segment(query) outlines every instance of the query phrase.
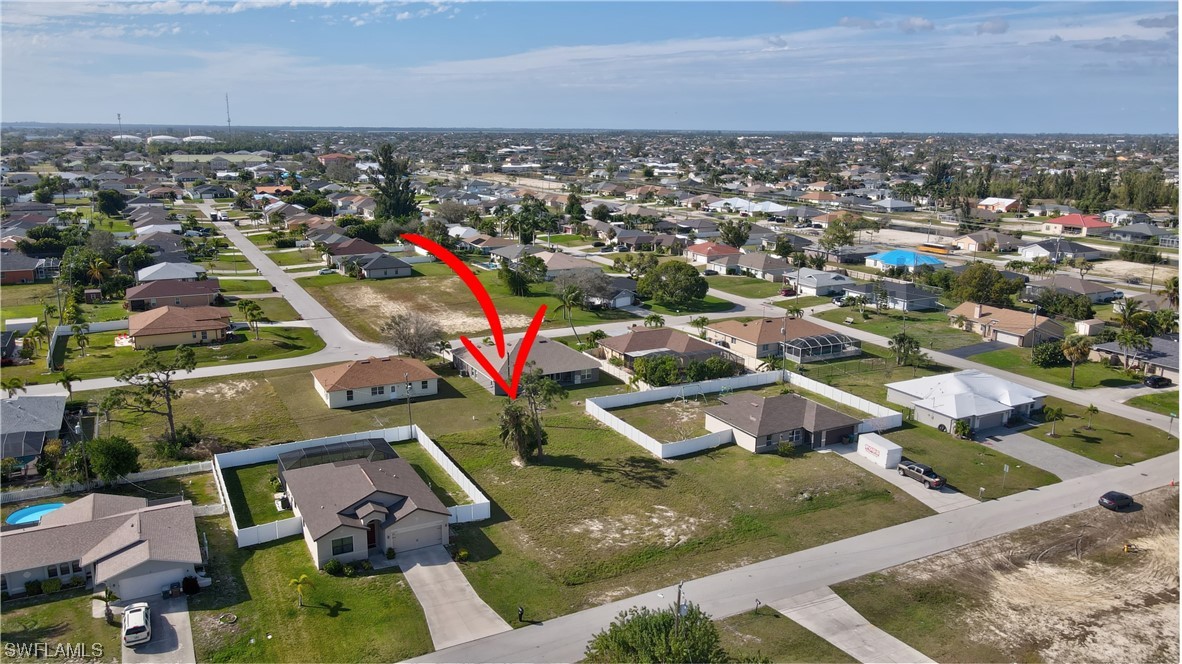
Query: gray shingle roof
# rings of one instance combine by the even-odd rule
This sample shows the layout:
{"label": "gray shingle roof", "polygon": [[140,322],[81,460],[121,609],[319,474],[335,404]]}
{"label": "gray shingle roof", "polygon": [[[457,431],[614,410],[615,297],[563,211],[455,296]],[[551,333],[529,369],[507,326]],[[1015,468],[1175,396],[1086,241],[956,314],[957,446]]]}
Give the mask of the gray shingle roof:
{"label": "gray shingle roof", "polygon": [[745,433],[760,437],[802,428],[810,432],[822,431],[859,424],[859,420],[794,394],[788,394],[769,397],[746,394],[735,394],[727,397],[724,405],[708,409],[706,413]]}
{"label": "gray shingle roof", "polygon": [[0,456],[17,458],[40,454],[46,438],[57,438],[62,427],[66,396],[20,396],[0,400],[0,421],[3,425],[3,432],[0,436]]}

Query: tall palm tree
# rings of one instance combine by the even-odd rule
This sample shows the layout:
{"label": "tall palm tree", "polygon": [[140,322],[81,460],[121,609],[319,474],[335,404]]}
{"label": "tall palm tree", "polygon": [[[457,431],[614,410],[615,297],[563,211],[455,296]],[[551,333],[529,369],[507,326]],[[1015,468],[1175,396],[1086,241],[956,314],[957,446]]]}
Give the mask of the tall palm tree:
{"label": "tall palm tree", "polygon": [[1086,361],[1092,349],[1092,343],[1089,337],[1083,335],[1073,334],[1064,339],[1061,345],[1061,349],[1064,356],[1071,364],[1070,387],[1074,388],[1076,369],[1078,363]]}
{"label": "tall palm tree", "polygon": [[694,318],[690,321],[690,325],[699,330],[699,336],[705,336],[705,329],[709,324],[709,319],[705,316],[699,316]]}
{"label": "tall palm tree", "polygon": [[583,291],[577,286],[572,284],[565,287],[559,295],[560,305],[564,315],[571,325],[572,331],[576,337],[577,343],[582,343],[576,328],[573,313],[573,309],[582,305],[583,301]]}
{"label": "tall palm tree", "polygon": [[1168,301],[1173,308],[1177,309],[1179,305],[1179,277],[1175,276],[1165,281],[1162,289],[1158,291],[1158,294],[1165,296]]}
{"label": "tall palm tree", "polygon": [[596,329],[588,332],[588,343],[593,345],[597,344],[608,336],[606,332],[600,329]]}
{"label": "tall palm tree", "polygon": [[[254,331],[256,341],[260,337],[259,322],[266,318],[262,308],[255,300],[240,300],[240,309],[249,327]],[[246,302],[245,307],[241,306],[241,302]]]}
{"label": "tall palm tree", "polygon": [[1141,301],[1136,299],[1130,299],[1126,297],[1115,304],[1113,310],[1117,322],[1122,329],[1143,332],[1147,329],[1152,314],[1144,309]]}
{"label": "tall palm tree", "polygon": [[517,400],[507,400],[499,416],[500,434],[500,440],[507,447],[513,451],[518,460],[523,462],[530,456],[531,446],[533,439],[533,424],[528,412]]}
{"label": "tall palm tree", "polygon": [[1051,423],[1051,430],[1049,435],[1053,437],[1056,435],[1055,432],[1056,422],[1064,419],[1064,412],[1062,408],[1050,407],[1045,407],[1043,412],[1044,420]]}
{"label": "tall palm tree", "polygon": [[105,260],[99,257],[95,257],[87,264],[86,271],[86,277],[93,283],[97,285],[101,285],[111,273],[111,265]]}
{"label": "tall palm tree", "polygon": [[50,318],[56,317],[58,314],[58,307],[52,303],[47,303],[43,300],[41,303],[43,308],[43,321],[46,326],[48,326]]}
{"label": "tall palm tree", "polygon": [[665,324],[665,318],[659,314],[654,313],[645,317],[643,323],[645,327],[663,327]]}
{"label": "tall palm tree", "polygon": [[1012,260],[1007,262],[1004,266],[1006,270],[1023,273],[1029,270],[1031,266],[1030,262],[1023,260]]}
{"label": "tall palm tree", "polygon": [[33,325],[25,334],[24,338],[33,342],[35,348],[40,348],[41,344],[49,338],[49,329],[46,323],[42,322]]}
{"label": "tall palm tree", "polygon": [[0,389],[6,390],[8,398],[13,398],[18,391],[22,393],[27,392],[24,380],[18,376],[3,380],[0,384]]}
{"label": "tall palm tree", "polygon": [[293,578],[289,580],[289,587],[294,586],[297,592],[297,601],[299,607],[303,607],[303,593],[305,589],[313,587],[313,585],[307,574],[302,574],[297,578]]}
{"label": "tall palm tree", "polygon": [[1116,337],[1117,344],[1124,354],[1124,366],[1125,370],[1129,370],[1129,362],[1131,354],[1136,351],[1148,350],[1150,347],[1150,342],[1143,334],[1133,329],[1126,328],[1121,330]]}
{"label": "tall palm tree", "polygon": [[81,352],[81,356],[85,357],[85,348],[89,343],[89,330],[90,328],[89,323],[82,322],[84,323],[72,325],[72,334]]}
{"label": "tall palm tree", "polygon": [[73,383],[77,382],[79,378],[76,374],[68,369],[64,369],[60,377],[56,382],[58,384],[63,386],[67,390],[68,394],[72,395]]}
{"label": "tall palm tree", "polygon": [[1087,429],[1090,430],[1092,429],[1092,418],[1101,411],[1093,404],[1089,404],[1089,405],[1084,411],[1088,416],[1088,420]]}

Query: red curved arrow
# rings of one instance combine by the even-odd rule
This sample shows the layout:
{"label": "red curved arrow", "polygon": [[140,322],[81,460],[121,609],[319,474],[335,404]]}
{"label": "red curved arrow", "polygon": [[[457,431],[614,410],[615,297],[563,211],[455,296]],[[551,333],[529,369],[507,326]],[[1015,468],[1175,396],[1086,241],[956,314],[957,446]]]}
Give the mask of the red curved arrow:
{"label": "red curved arrow", "polygon": [[[501,320],[494,304],[484,285],[464,262],[440,244],[421,235],[415,234],[404,234],[401,239],[423,248],[443,262],[459,276],[480,304],[488,322],[500,358],[505,358],[507,352]],[[461,342],[496,383],[500,385],[511,399],[516,399],[519,383],[527,360],[528,354],[544,320],[546,307],[543,303],[539,308],[517,347],[518,353],[513,365],[510,379],[506,380],[469,338],[461,335]]]}

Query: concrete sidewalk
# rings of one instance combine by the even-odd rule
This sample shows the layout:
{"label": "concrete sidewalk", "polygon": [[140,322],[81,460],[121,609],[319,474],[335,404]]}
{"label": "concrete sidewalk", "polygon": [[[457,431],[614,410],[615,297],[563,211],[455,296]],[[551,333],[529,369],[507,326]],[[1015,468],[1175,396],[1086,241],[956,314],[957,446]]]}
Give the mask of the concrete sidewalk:
{"label": "concrete sidewalk", "polygon": [[895,469],[884,469],[858,453],[855,445],[833,445],[826,448],[897,487],[939,513],[947,512],[977,504],[979,501],[965,494],[946,487],[938,489],[927,489],[920,483],[908,477],[899,475]]}
{"label": "concrete sidewalk", "polygon": [[824,587],[769,604],[773,608],[816,634],[859,661],[865,663],[935,663],[932,659],[871,624],[854,609],[827,587]]}
{"label": "concrete sidewalk", "polygon": [[396,561],[423,608],[434,646],[438,650],[511,630],[510,626],[478,596],[456,564],[442,546],[434,546],[397,554]]}

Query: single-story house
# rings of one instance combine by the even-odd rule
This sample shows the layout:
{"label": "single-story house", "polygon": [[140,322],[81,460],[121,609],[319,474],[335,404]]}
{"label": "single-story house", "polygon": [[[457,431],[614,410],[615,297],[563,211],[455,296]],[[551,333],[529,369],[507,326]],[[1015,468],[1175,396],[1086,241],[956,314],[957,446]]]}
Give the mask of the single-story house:
{"label": "single-story house", "polygon": [[[1176,334],[1163,337],[1150,337],[1150,349],[1142,351],[1129,350],[1129,366],[1151,375],[1159,375],[1169,378],[1177,384],[1179,380],[1179,338]],[[1124,365],[1126,349],[1121,348],[1116,341],[1097,345],[1093,348],[1091,359],[1115,365]]]}
{"label": "single-story house", "polygon": [[527,256],[534,255],[545,251],[544,248],[534,245],[510,244],[510,245],[492,249],[490,253],[493,259],[499,263],[507,263],[513,266],[519,261]]}
{"label": "single-story house", "polygon": [[137,283],[145,283],[153,281],[169,280],[188,281],[194,281],[202,279],[207,270],[202,266],[190,263],[158,263],[141,269],[136,274]]}
{"label": "single-story house", "polygon": [[366,559],[371,555],[384,555],[389,548],[397,553],[449,543],[449,511],[405,459],[396,457],[379,459],[359,458],[320,462],[304,453],[297,462],[312,464],[286,468],[282,474],[284,489],[295,514],[301,518],[303,534],[314,563],[318,568],[333,559],[343,563]]}
{"label": "single-story house", "polygon": [[141,349],[223,342],[230,327],[231,313],[229,309],[210,306],[198,306],[182,307],[166,305],[145,312],[132,314],[129,318],[128,334],[133,339],[135,349]]}
{"label": "single-story house", "polygon": [[1135,223],[1122,226],[1113,227],[1103,232],[1103,236],[1109,239],[1122,242],[1139,243],[1155,243],[1160,237],[1174,235],[1173,231],[1151,224],[1143,223]]}
{"label": "single-story house", "polygon": [[761,248],[766,251],[774,250],[778,242],[782,239],[791,245],[793,251],[801,251],[813,245],[813,241],[800,235],[789,233],[781,233],[776,235],[763,237],[761,241]]}
{"label": "single-story house", "polygon": [[987,197],[982,199],[977,204],[975,208],[997,213],[1014,212],[1019,211],[1020,207],[1020,203],[1017,199],[1013,199],[996,197]]}
{"label": "single-story house", "polygon": [[[1009,345],[1021,347],[1032,347],[1040,343],[1064,337],[1064,329],[1062,325],[1048,317],[1016,310],[969,302],[965,302],[948,312],[950,326],[979,334],[987,341],[996,341]],[[961,316],[964,322],[960,324]]]}
{"label": "single-story house", "polygon": [[[1016,280],[1020,281],[1024,284],[1030,281],[1029,277],[1023,274],[1009,270],[1001,269],[996,269],[997,273],[1002,277],[1009,280]],[[959,265],[946,266],[946,269],[956,276],[960,275],[979,261],[976,261]]]}
{"label": "single-story house", "polygon": [[381,251],[373,254],[342,256],[344,257],[333,257],[341,272],[347,272],[350,265],[356,265],[364,279],[381,279],[403,277],[410,277],[413,273],[412,266],[400,259]]}
{"label": "single-story house", "polygon": [[747,276],[770,281],[780,281],[791,268],[790,264],[781,257],[761,252],[752,252],[741,254],[736,262],[736,267],[739,273]]}
{"label": "single-story house", "polygon": [[726,255],[733,255],[737,256],[741,253],[739,249],[723,244],[707,241],[691,245],[686,248],[685,253],[691,263],[705,265],[715,258]]}
{"label": "single-story house", "polygon": [[369,358],[321,368],[311,372],[316,391],[330,408],[338,408],[427,396],[437,394],[439,376],[422,362],[414,358],[391,356],[382,358]]}
{"label": "single-story house", "polygon": [[711,432],[732,430],[737,445],[754,453],[775,452],[781,443],[791,443],[797,446],[815,449],[851,440],[860,420],[794,394],[788,394],[766,397],[750,394],[733,394],[724,398],[724,404],[705,410],[705,428]]}
{"label": "single-story house", "polygon": [[598,264],[583,258],[574,257],[564,253],[544,251],[534,254],[543,261],[546,267],[546,279],[551,280],[564,275],[575,275],[588,272],[601,272],[603,268]]}
{"label": "single-story house", "polygon": [[1026,301],[1034,301],[1040,296],[1042,292],[1048,290],[1065,294],[1071,296],[1086,295],[1093,303],[1105,302],[1116,298],[1116,291],[1111,287],[1076,276],[1061,274],[1057,274],[1049,278],[1030,282],[1026,286],[1023,296]]}
{"label": "single-story house", "polygon": [[0,285],[33,283],[37,278],[38,269],[45,259],[31,257],[16,251],[5,251],[0,256]]}
{"label": "single-story house", "polygon": [[149,281],[127,289],[125,298],[129,311],[145,311],[164,305],[183,307],[214,305],[220,298],[219,283],[216,278],[197,281],[175,281],[171,280]]}
{"label": "single-story house", "polygon": [[190,196],[195,199],[201,199],[206,200],[222,198],[234,198],[235,194],[232,190],[224,186],[216,184],[204,184],[192,188],[190,192]]}
{"label": "single-story house", "polygon": [[723,254],[711,258],[706,264],[707,269],[716,271],[720,274],[735,275],[739,273],[738,262],[742,254]]}
{"label": "single-story house", "polygon": [[1103,257],[1104,253],[1102,250],[1069,240],[1043,240],[1020,248],[1018,252],[1024,260],[1033,261],[1039,258],[1045,258],[1054,262],[1062,262],[1071,261],[1077,258],[1083,258],[1089,260],[1093,260]]}
{"label": "single-story house", "polygon": [[1085,216],[1081,214],[1070,214],[1043,221],[1042,226],[1042,232],[1059,235],[1068,235],[1084,237],[1090,235],[1101,235],[1110,228],[1111,224],[1102,221],[1096,216]]}
{"label": "single-story house", "polygon": [[953,431],[957,420],[966,420],[974,431],[1003,426],[1014,416],[1026,417],[1043,408],[1046,394],[978,370],[964,370],[958,372],[942,374],[887,384],[887,399],[892,403],[914,408],[914,419],[943,431]]}
{"label": "single-story house", "polygon": [[955,242],[959,249],[972,252],[987,251],[1005,252],[1018,250],[1021,241],[1010,235],[990,230],[982,230],[959,237]]}
{"label": "single-story house", "polygon": [[942,267],[944,262],[932,256],[908,250],[896,249],[890,251],[879,253],[869,256],[865,259],[865,264],[872,268],[883,270],[894,268],[904,268],[913,273],[921,266],[930,266],[934,268]]}
{"label": "single-story house", "polygon": [[[1031,214],[1037,216],[1067,215],[1072,214],[1079,214],[1083,211],[1067,205],[1040,203],[1029,206],[1026,211]],[[1105,221],[1110,221],[1106,218]]]}
{"label": "single-story house", "polygon": [[0,433],[0,458],[13,458],[24,472],[30,470],[40,456],[47,440],[69,438],[71,433],[65,421],[64,415],[67,396],[61,395],[37,396],[19,395],[0,400],[0,419],[4,423]]}
{"label": "single-story house", "polygon": [[891,198],[871,202],[874,207],[882,209],[888,212],[912,212],[916,209],[914,204],[910,202]]}
{"label": "single-story house", "polygon": [[706,340],[730,351],[736,355],[754,360],[760,360],[767,357],[779,357],[782,353],[782,345],[786,342],[799,338],[823,335],[830,333],[830,329],[800,318],[779,317],[781,318],[764,318],[743,322],[735,319],[711,322],[704,330]]}
{"label": "single-story house", "polygon": [[665,327],[657,328],[643,328],[633,326],[628,332],[601,340],[598,345],[603,349],[607,359],[618,358],[626,367],[631,368],[636,358],[663,355],[673,355],[677,360],[682,367],[692,361],[702,361],[715,356],[730,359],[728,354],[721,348],[674,328]]}
{"label": "single-story house", "polygon": [[870,246],[848,246],[836,248],[832,251],[828,251],[816,244],[805,249],[805,254],[812,257],[822,256],[828,261],[843,264],[864,264],[869,257],[878,253],[880,249]]}
{"label": "single-story house", "polygon": [[[541,370],[543,376],[553,379],[563,386],[592,384],[598,382],[600,365],[598,360],[558,342],[539,336],[534,341],[528,352],[527,371]],[[504,390],[486,371],[479,361],[470,355],[466,347],[453,350],[453,363],[463,376],[469,376],[488,391],[499,396],[505,395]],[[498,358],[495,344],[482,344],[476,347],[508,383],[520,346],[520,341],[516,341],[508,348],[504,358]]]}
{"label": "single-story house", "polygon": [[[884,282],[882,286],[885,292],[888,308],[906,311],[925,310],[938,308],[938,295],[911,283]],[[872,303],[876,302],[875,283],[850,285],[845,288],[845,296],[850,297],[861,297]]]}
{"label": "single-story house", "polygon": [[[1137,300],[1140,305],[1140,310],[1154,312],[1163,309],[1176,309],[1175,305],[1172,303],[1168,297],[1159,293],[1142,293],[1134,295],[1128,296],[1127,299],[1132,300]],[[1116,300],[1114,303],[1114,313],[1120,313],[1123,309],[1123,300]]]}
{"label": "single-story house", "polygon": [[350,239],[328,246],[326,259],[333,262],[340,257],[367,255],[379,253],[384,253],[384,250],[380,247],[363,239],[357,238],[350,238]]}
{"label": "single-story house", "polygon": [[602,296],[587,295],[586,304],[592,307],[615,309],[635,304],[637,297],[637,281],[628,277],[609,277],[608,284],[609,288],[606,295]]}
{"label": "single-story house", "polygon": [[1137,211],[1117,209],[1113,209],[1104,212],[1100,215],[1103,221],[1116,226],[1140,223],[1148,223],[1152,220],[1148,214]]}
{"label": "single-story house", "polygon": [[26,593],[25,584],[34,581],[79,579],[88,587],[103,585],[124,601],[158,595],[161,588],[195,575],[195,566],[203,562],[197,536],[192,502],[174,501],[153,505],[145,498],[93,493],[43,515],[37,525],[0,532],[0,540],[4,553],[0,560],[0,590],[14,595]]}
{"label": "single-story house", "polygon": [[856,283],[853,279],[837,272],[818,270],[807,268],[801,268],[798,270],[787,274],[786,279],[801,295],[816,296],[823,296],[843,293],[846,287]]}

